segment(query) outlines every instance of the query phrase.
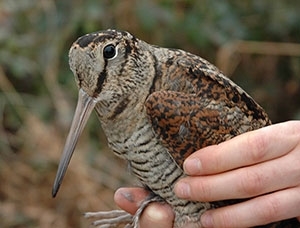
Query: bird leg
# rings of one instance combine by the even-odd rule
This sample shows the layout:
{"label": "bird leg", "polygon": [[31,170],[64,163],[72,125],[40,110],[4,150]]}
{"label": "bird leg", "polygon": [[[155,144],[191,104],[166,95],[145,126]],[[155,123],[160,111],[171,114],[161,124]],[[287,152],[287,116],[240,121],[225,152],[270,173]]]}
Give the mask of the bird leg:
{"label": "bird leg", "polygon": [[93,227],[94,226],[100,228],[120,227],[121,227],[122,224],[124,228],[132,228],[133,226],[132,227],[133,216],[125,211],[123,210],[114,210],[110,211],[89,212],[88,212],[83,216],[86,218],[98,219],[92,222]]}
{"label": "bird leg", "polygon": [[107,228],[120,227],[123,225],[122,227],[127,228],[138,228],[139,219],[142,213],[149,203],[154,202],[163,202],[162,198],[156,195],[151,195],[151,197],[149,197],[143,201],[136,212],[134,216],[123,210],[102,211],[96,212],[86,212],[84,216],[86,218],[98,219],[92,222],[92,225],[99,228]]}

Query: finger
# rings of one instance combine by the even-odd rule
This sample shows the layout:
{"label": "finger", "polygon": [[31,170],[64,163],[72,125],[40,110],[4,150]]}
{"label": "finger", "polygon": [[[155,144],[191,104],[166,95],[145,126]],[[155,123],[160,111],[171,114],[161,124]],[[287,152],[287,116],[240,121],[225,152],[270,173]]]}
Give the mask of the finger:
{"label": "finger", "polygon": [[249,227],[267,224],[272,222],[279,221],[300,216],[300,186],[276,192],[249,200],[245,202],[234,205],[229,206],[207,211],[201,217],[201,224],[205,227],[209,228],[210,227]]}
{"label": "finger", "polygon": [[149,192],[142,188],[137,187],[135,188],[120,188],[116,191],[114,196],[114,200],[119,207],[128,212],[131,214],[135,214],[135,213],[138,208],[140,204],[149,194]]}
{"label": "finger", "polygon": [[170,206],[166,204],[158,203],[150,203],[146,208],[142,214],[141,218],[139,223],[140,227],[146,228],[150,228],[154,227],[159,228],[172,228],[173,226],[174,214]]}
{"label": "finger", "polygon": [[204,202],[228,199],[247,198],[282,189],[295,186],[300,184],[300,161],[296,152],[295,152],[280,158],[248,167],[238,169],[215,175],[205,176],[186,177],[178,181],[175,186],[174,191],[178,197],[198,201],[206,201]]}
{"label": "finger", "polygon": [[241,167],[259,163],[268,160],[276,158],[285,155],[295,147],[299,141],[300,131],[300,121],[291,121],[274,125],[273,125],[240,135],[230,140],[217,145],[210,146],[202,149],[194,153],[186,159],[183,166],[185,171],[188,175],[202,175],[219,173]]}

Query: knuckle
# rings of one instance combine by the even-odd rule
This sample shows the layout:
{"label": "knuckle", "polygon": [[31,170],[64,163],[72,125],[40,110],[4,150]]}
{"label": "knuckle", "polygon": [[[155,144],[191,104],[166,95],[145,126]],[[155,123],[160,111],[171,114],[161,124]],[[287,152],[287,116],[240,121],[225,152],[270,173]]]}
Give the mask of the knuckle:
{"label": "knuckle", "polygon": [[217,220],[217,225],[220,227],[228,227],[228,228],[232,227],[236,227],[238,226],[237,221],[239,221],[237,217],[233,214],[232,215],[231,211],[227,212],[225,209],[223,212],[219,214],[219,218]]}
{"label": "knuckle", "polygon": [[205,179],[202,181],[198,181],[193,184],[197,185],[193,188],[192,186],[191,190],[195,189],[198,191],[192,191],[191,194],[191,198],[196,199],[194,200],[198,200],[205,201],[206,202],[211,200],[212,192],[212,188],[208,181],[205,181]]}
{"label": "knuckle", "polygon": [[262,193],[263,187],[263,183],[264,179],[262,175],[261,174],[251,170],[245,170],[245,174],[246,173],[244,178],[240,178],[240,184],[239,188],[244,196],[245,197],[249,197],[258,195]]}
{"label": "knuckle", "polygon": [[288,129],[288,133],[291,135],[293,134],[297,136],[300,136],[300,121],[296,120],[298,121],[290,121],[286,122],[286,128]]}
{"label": "knuckle", "polygon": [[263,206],[261,211],[260,209],[259,212],[258,216],[260,216],[262,221],[267,222],[272,222],[276,220],[280,214],[282,210],[281,211],[280,201],[276,198],[272,197],[274,198],[269,197],[264,203],[264,208]]}
{"label": "knuckle", "polygon": [[[300,174],[300,156],[292,156],[293,160],[293,166],[295,169],[295,171],[293,171]],[[300,151],[300,148],[299,149]]]}
{"label": "knuckle", "polygon": [[268,145],[268,141],[266,137],[262,134],[256,134],[254,135],[249,135],[248,138],[247,142],[247,146],[249,149],[247,151],[249,159],[254,162],[262,161],[264,158],[268,150],[267,151]]}
{"label": "knuckle", "polygon": [[295,184],[300,184],[300,158],[299,156],[295,156],[293,160],[292,170],[292,174],[295,175]]}

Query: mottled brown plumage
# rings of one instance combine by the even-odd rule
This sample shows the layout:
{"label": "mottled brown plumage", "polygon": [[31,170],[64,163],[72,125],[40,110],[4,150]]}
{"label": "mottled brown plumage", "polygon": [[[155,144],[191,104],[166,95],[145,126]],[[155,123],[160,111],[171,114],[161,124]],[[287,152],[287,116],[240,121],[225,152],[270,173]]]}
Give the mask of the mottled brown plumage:
{"label": "mottled brown plumage", "polygon": [[[86,217],[98,217],[94,224],[100,227],[113,227],[117,224],[123,222],[129,227],[137,227],[138,219],[144,208],[151,201],[164,201],[171,205],[175,214],[174,227],[201,227],[200,216],[204,211],[236,202],[236,200],[206,203],[189,201],[177,198],[173,192],[175,181],[184,176],[182,165],[185,158],[195,151],[206,146],[220,143],[243,133],[271,124],[267,115],[261,107],[245,92],[220,72],[216,67],[200,57],[181,50],[162,48],[148,44],[136,38],[127,32],[111,30],[106,30],[85,35],[74,42],[70,50],[70,67],[74,74],[79,88],[79,97],[75,114],[59,166],[53,189],[53,196],[56,195],[81,132],[92,110],[95,109],[108,140],[109,145],[115,154],[128,161],[132,172],[153,193],[142,205],[134,217],[122,211],[115,211],[108,213],[87,213]],[[296,224],[296,220],[289,220],[286,224]],[[278,226],[284,223],[276,223],[265,227]]]}

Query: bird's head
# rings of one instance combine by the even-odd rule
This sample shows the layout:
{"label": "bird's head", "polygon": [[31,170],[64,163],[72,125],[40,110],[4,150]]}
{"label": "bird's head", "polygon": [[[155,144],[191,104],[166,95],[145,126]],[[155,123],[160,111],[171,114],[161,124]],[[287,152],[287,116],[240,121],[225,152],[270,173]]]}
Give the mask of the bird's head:
{"label": "bird's head", "polygon": [[60,162],[52,192],[52,196],[56,195],[66,171],[77,142],[80,135],[93,109],[96,107],[99,117],[105,119],[113,116],[117,113],[120,113],[120,109],[126,105],[125,102],[131,102],[135,99],[139,99],[139,94],[137,91],[146,91],[145,87],[149,85],[149,76],[154,71],[154,67],[149,61],[151,56],[147,50],[148,45],[136,38],[128,32],[112,30],[106,30],[85,35],[79,38],[75,41],[70,49],[69,56],[69,64],[79,88],[79,93],[77,106]]}
{"label": "bird's head", "polygon": [[84,35],[77,39],[73,44],[69,52],[69,64],[79,88],[86,92],[91,97],[97,98],[103,89],[108,80],[118,80],[123,74],[122,69],[127,58],[131,51],[135,38],[127,32],[119,32],[115,30],[107,30]]}

